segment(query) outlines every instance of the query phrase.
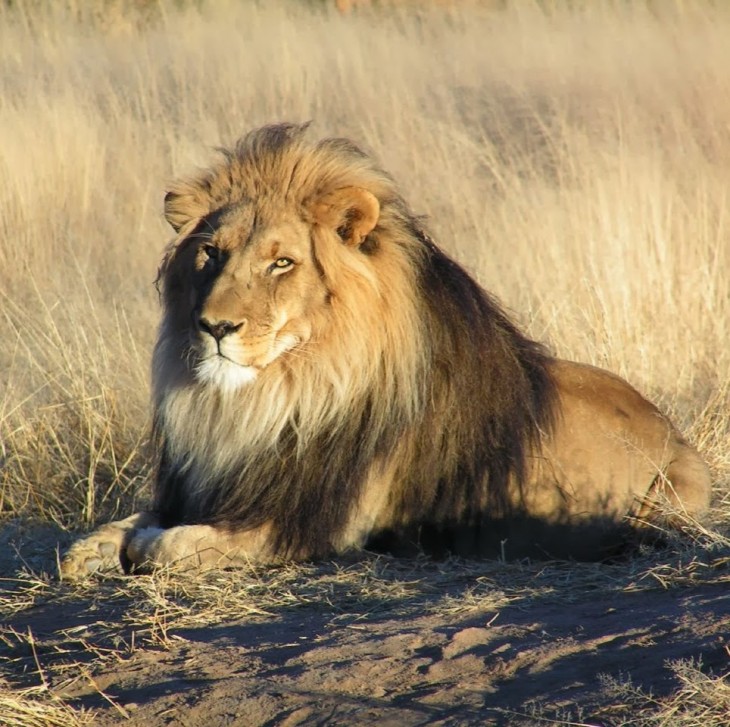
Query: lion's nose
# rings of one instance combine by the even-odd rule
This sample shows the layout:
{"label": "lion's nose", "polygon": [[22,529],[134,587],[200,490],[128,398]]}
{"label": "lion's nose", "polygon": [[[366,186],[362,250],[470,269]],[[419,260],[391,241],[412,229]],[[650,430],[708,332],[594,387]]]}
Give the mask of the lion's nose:
{"label": "lion's nose", "polygon": [[203,317],[201,317],[198,322],[200,329],[212,336],[217,341],[219,341],[228,335],[238,330],[243,326],[243,322],[236,324],[229,320],[211,321]]}

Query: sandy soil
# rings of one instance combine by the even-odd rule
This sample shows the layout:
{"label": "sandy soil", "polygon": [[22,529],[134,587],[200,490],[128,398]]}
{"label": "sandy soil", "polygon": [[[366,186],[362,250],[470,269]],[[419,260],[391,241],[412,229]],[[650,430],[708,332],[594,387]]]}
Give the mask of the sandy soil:
{"label": "sandy soil", "polygon": [[[726,562],[718,578],[663,588],[661,578],[635,579],[636,563],[591,568],[589,578],[584,566],[530,567],[474,563],[422,564],[409,573],[392,563],[377,575],[392,591],[373,589],[373,558],[345,563],[315,565],[283,589],[270,579],[263,588],[279,588],[279,595],[258,612],[242,605],[245,615],[177,625],[167,602],[165,616],[155,619],[154,597],[147,596],[148,625],[128,616],[140,607],[140,593],[129,593],[123,578],[78,589],[48,582],[34,602],[4,620],[4,675],[15,688],[39,683],[39,669],[54,691],[75,706],[95,709],[94,724],[165,725],[396,725],[528,725],[551,719],[597,725],[630,724],[631,703],[622,703],[611,690],[611,679],[637,687],[659,699],[678,687],[671,660],[696,659],[707,674],[729,671],[730,595]],[[229,573],[217,578],[216,589],[227,579],[251,579],[252,575]],[[44,552],[35,551],[36,563],[52,553],[50,534]],[[306,590],[304,580],[322,582],[319,590]],[[29,584],[22,579],[8,583],[22,591]],[[240,593],[227,599],[233,611]],[[34,647],[20,636],[31,631]],[[352,566],[355,580],[340,573]],[[1,567],[12,567],[7,557]]]}

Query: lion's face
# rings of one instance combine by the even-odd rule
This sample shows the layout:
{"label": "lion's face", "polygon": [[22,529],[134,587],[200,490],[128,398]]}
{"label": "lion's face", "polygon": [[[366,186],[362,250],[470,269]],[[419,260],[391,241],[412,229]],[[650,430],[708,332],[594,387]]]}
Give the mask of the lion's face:
{"label": "lion's face", "polygon": [[235,390],[255,379],[258,373],[282,357],[306,355],[302,349],[317,332],[319,322],[325,320],[332,293],[322,260],[329,255],[324,247],[340,247],[343,254],[360,255],[356,248],[377,221],[377,200],[361,190],[350,189],[305,208],[260,205],[244,201],[213,212],[193,222],[194,227],[175,250],[166,272],[166,309],[179,333],[187,333],[188,346],[185,356],[196,379],[201,383],[227,390]]}
{"label": "lion's face", "polygon": [[229,389],[236,388],[254,379],[258,372],[286,353],[308,341],[311,335],[311,321],[326,302],[327,289],[316,268],[309,225],[294,214],[280,215],[274,220],[259,220],[252,206],[241,205],[218,215],[216,220],[205,219],[188,240],[190,248],[183,263],[189,267],[189,331],[194,373],[201,382]]}

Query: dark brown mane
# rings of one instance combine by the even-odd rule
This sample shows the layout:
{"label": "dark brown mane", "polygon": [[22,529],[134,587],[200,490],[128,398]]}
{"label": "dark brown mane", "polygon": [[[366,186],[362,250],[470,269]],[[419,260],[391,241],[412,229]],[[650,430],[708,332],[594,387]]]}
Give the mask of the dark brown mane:
{"label": "dark brown mane", "polygon": [[[402,340],[402,347],[421,346],[423,363],[400,385],[422,392],[416,415],[384,400],[380,389],[374,384],[371,392],[350,402],[346,416],[302,442],[295,420],[283,428],[274,446],[243,454],[234,469],[216,473],[202,488],[193,480],[191,464],[172,454],[168,433],[157,416],[156,433],[160,454],[155,503],[163,528],[183,523],[217,523],[242,531],[270,523],[279,554],[320,556],[334,549],[363,490],[365,480],[374,463],[401,449],[401,460],[390,502],[399,522],[411,528],[414,539],[428,546],[426,531],[446,534],[453,522],[479,529],[488,512],[490,519],[515,515],[509,489],[522,483],[528,454],[538,444],[541,431],[550,429],[556,400],[555,387],[548,371],[549,357],[540,345],[522,335],[494,300],[468,274],[433,243],[392,186],[392,180],[350,142],[331,139],[312,148],[303,146],[301,131],[276,127],[240,142],[226,158],[226,164],[257,171],[251,189],[264,189],[273,180],[302,176],[307,153],[322,161],[329,177],[359,176],[381,202],[381,220],[360,252],[376,265],[385,245],[407,250],[420,318],[419,340]],[[225,176],[220,169],[202,180],[201,190],[188,184],[188,197],[215,196],[215,205],[243,192],[225,187],[236,174]],[[317,188],[309,175],[306,186]],[[287,174],[282,173],[282,160],[286,160]]]}

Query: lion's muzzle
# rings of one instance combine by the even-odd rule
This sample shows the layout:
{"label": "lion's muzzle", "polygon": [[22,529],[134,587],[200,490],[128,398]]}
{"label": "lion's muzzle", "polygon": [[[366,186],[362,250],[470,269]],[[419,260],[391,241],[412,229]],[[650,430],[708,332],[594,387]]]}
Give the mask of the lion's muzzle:
{"label": "lion's muzzle", "polygon": [[244,325],[245,321],[235,323],[229,320],[211,320],[201,316],[198,320],[198,326],[200,330],[210,335],[218,342],[225,337],[242,329]]}

